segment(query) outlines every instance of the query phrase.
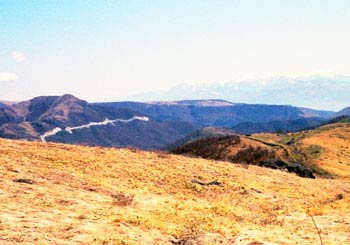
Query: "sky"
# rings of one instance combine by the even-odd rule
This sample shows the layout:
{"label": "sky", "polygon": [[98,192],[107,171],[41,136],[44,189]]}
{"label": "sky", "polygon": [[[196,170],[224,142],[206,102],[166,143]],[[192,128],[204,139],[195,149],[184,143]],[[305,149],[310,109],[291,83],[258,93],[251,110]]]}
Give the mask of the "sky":
{"label": "sky", "polygon": [[21,100],[40,95],[56,95],[68,93],[89,101],[111,101],[150,91],[166,89],[184,83],[209,83],[235,81],[251,78],[282,76],[296,77],[317,74],[327,74],[350,75],[350,34],[349,30],[350,18],[350,1],[346,0],[222,0],[124,0],[107,1],[83,0],[0,0],[0,100]]}

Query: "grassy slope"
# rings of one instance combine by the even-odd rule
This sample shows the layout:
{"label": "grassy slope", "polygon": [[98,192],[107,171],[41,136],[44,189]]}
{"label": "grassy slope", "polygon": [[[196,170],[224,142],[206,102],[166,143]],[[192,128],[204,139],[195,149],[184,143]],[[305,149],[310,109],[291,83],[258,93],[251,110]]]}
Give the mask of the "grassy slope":
{"label": "grassy slope", "polygon": [[[313,166],[322,171],[327,172],[334,177],[350,179],[350,123],[337,123],[327,125],[313,130],[296,133],[286,134],[259,134],[253,135],[253,138],[272,143],[279,144],[288,150],[292,159],[303,161],[309,165]],[[292,138],[296,142],[292,145],[286,145]]]}
{"label": "grassy slope", "polygon": [[[346,179],[306,179],[282,172],[263,168],[168,155],[164,153],[71,146],[60,144],[13,141],[0,139],[0,145],[0,244],[10,244],[17,242],[73,244],[71,243],[150,244],[166,244],[175,238],[182,239],[193,237],[204,244],[214,244],[222,240],[226,245],[238,240],[244,245],[254,241],[284,244],[319,244],[319,239],[311,218],[308,214],[312,214],[320,230],[324,244],[350,244],[350,181]],[[224,183],[224,187],[212,186],[201,186],[190,183],[192,179],[207,181],[217,180]],[[26,178],[35,182],[31,185],[12,181],[19,178]],[[128,202],[133,195],[133,202]]]}

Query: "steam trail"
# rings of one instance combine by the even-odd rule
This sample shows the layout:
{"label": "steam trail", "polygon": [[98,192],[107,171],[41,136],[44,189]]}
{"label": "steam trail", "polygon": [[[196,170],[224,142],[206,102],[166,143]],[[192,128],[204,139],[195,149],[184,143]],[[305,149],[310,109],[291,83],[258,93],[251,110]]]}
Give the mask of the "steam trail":
{"label": "steam trail", "polygon": [[62,129],[58,127],[57,127],[52,130],[47,132],[40,136],[42,142],[46,142],[46,137],[52,136],[57,134],[58,132],[62,131]]}
{"label": "steam trail", "polygon": [[[149,118],[144,116],[144,117],[135,116],[129,119],[117,119],[111,120],[107,118],[104,121],[100,122],[91,122],[87,124],[73,127],[66,127],[64,130],[69,133],[72,134],[74,130],[77,130],[85,128],[89,128],[92,126],[99,126],[111,124],[118,122],[127,123],[137,120],[144,121],[146,122],[149,121]],[[42,142],[46,142],[46,138],[52,136],[56,135],[59,132],[63,130],[62,128],[56,127],[56,128],[47,132],[40,136]]]}
{"label": "steam trail", "polygon": [[147,117],[141,117],[135,116],[129,119],[119,119],[109,120],[107,117],[104,121],[100,122],[90,122],[89,124],[73,127],[66,127],[65,130],[66,131],[72,134],[73,132],[71,131],[76,130],[77,130],[85,128],[89,128],[92,126],[97,126],[111,124],[115,122],[121,122],[126,123],[134,121],[134,120],[149,121],[149,118]]}

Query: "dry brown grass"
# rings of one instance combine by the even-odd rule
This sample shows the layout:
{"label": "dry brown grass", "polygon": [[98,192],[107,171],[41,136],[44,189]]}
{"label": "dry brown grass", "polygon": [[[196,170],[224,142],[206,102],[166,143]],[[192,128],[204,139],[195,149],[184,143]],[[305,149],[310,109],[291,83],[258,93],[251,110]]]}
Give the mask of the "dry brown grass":
{"label": "dry brown grass", "polygon": [[253,140],[248,137],[235,135],[228,135],[226,136],[220,136],[204,138],[187,143],[172,150],[172,153],[190,156],[222,161],[227,161],[235,163],[239,163],[257,165],[262,161],[274,158],[279,158],[283,159],[285,158],[283,149],[269,146],[256,140]]}
{"label": "dry brown grass", "polygon": [[322,131],[317,134],[311,136],[311,137],[306,138],[301,142],[305,145],[304,147],[306,148],[312,145],[319,145],[322,149],[320,155],[313,159],[316,164],[327,171],[333,173],[338,176],[342,177],[346,177],[350,178],[350,124],[338,124],[335,128],[335,125],[326,126],[329,130]]}
{"label": "dry brown grass", "polygon": [[[324,126],[314,130],[282,135],[272,134],[258,134],[253,137],[268,142],[282,145],[284,147],[289,151],[291,157],[295,156],[296,160],[301,160],[310,166],[314,166],[329,173],[336,178],[345,178],[350,179],[350,123],[338,123]],[[292,139],[296,140],[294,144],[290,146],[285,144]],[[296,148],[302,154],[296,154],[295,152]]]}
{"label": "dry brown grass", "polygon": [[[169,155],[157,152],[149,152],[124,149],[113,149],[72,146],[60,144],[50,144],[5,140],[0,139],[0,244],[12,244],[16,242],[47,244],[169,244],[173,241],[194,240],[203,244],[227,243],[247,244],[254,242],[285,244],[319,244],[318,234],[309,215],[313,216],[325,244],[350,244],[350,181],[346,179],[304,179],[287,173],[252,166],[246,167],[225,162],[220,162]],[[214,186],[202,186],[191,183],[192,178],[206,182],[216,180],[224,184],[224,187]],[[32,184],[14,182],[18,179],[33,180]]]}

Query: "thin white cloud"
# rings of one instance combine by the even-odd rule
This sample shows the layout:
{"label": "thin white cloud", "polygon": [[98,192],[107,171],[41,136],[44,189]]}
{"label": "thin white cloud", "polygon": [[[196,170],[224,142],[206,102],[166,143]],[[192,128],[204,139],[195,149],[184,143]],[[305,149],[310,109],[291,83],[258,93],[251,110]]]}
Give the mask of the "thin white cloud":
{"label": "thin white cloud", "polygon": [[15,61],[19,63],[24,61],[25,60],[25,56],[23,52],[17,51],[13,51],[12,53],[12,57]]}
{"label": "thin white cloud", "polygon": [[19,78],[18,77],[15,73],[5,72],[0,72],[0,82],[10,82],[15,81]]}

